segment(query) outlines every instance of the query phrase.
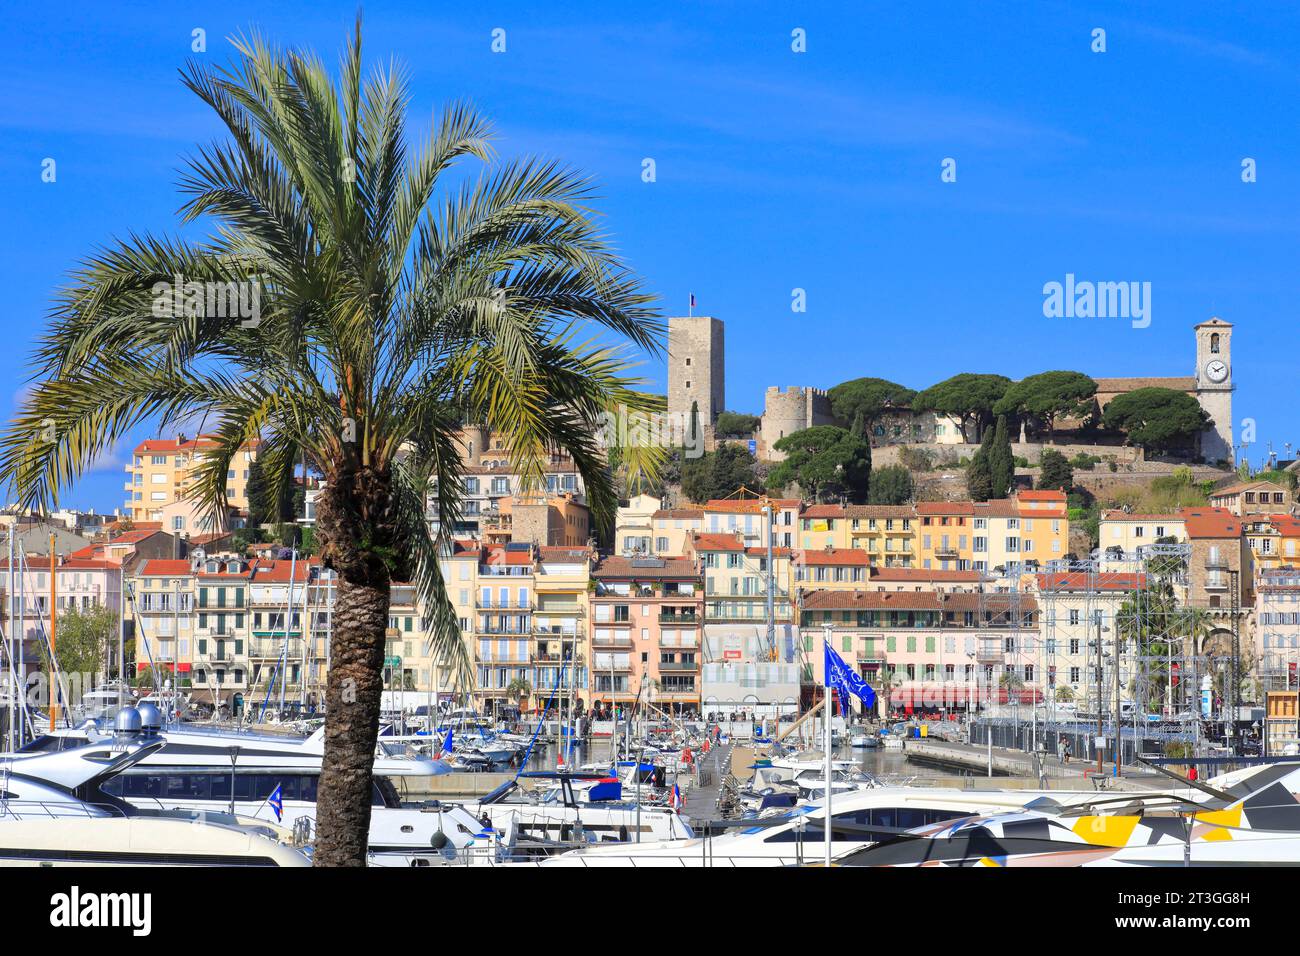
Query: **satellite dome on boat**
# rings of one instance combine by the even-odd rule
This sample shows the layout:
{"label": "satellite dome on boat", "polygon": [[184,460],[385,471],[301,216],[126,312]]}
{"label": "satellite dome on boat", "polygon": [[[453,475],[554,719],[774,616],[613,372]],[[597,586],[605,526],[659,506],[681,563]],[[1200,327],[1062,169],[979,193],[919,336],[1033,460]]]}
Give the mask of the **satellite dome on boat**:
{"label": "satellite dome on boat", "polygon": [[127,706],[118,711],[115,720],[115,729],[117,733],[132,734],[138,734],[142,728],[142,721],[140,713],[136,708]]}
{"label": "satellite dome on boat", "polygon": [[162,715],[157,706],[148,702],[139,705],[137,709],[142,731],[149,733],[154,733],[160,730],[162,725]]}

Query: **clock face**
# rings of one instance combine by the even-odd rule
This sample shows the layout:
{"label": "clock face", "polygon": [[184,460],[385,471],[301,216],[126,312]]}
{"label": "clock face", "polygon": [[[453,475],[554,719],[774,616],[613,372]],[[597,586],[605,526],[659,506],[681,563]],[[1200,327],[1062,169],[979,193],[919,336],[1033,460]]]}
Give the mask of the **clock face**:
{"label": "clock face", "polygon": [[1212,360],[1206,364],[1205,369],[1206,377],[1213,382],[1223,382],[1228,376],[1229,372],[1227,364],[1220,360]]}

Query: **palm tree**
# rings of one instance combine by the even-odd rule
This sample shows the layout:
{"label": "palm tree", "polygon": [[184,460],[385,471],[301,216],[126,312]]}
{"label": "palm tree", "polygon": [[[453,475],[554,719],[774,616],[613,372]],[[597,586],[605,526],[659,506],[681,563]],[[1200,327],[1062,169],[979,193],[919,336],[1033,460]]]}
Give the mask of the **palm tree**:
{"label": "palm tree", "polygon": [[[316,525],[321,560],[339,576],[326,694],[326,740],[318,799],[317,865],[361,865],[365,862],[391,580],[413,580],[432,618],[432,652],[453,657],[469,678],[463,643],[437,564],[460,511],[461,476],[456,435],[463,423],[481,424],[504,436],[526,488],[542,486],[549,455],[558,449],[572,456],[597,521],[611,521],[616,504],[596,428],[613,407],[644,415],[659,406],[626,375],[632,347],[656,355],[663,328],[648,296],[593,223],[589,180],[553,162],[493,160],[490,125],[467,104],[447,107],[422,147],[408,147],[405,125],[409,96],[400,68],[379,69],[363,80],[360,20],[341,58],[337,85],[315,55],[271,47],[260,37],[234,39],[235,59],[226,69],[189,64],[182,82],[218,115],[228,139],[198,150],[181,178],[183,223],[210,217],[216,227],[205,241],[132,234],[83,261],[59,296],[34,360],[34,383],[0,444],[0,472],[24,505],[43,507],[140,423],[201,428],[216,444],[199,468],[193,497],[213,514],[226,504],[226,472],[240,448],[257,438],[262,469],[273,494],[292,482],[295,461],[309,460],[322,478]],[[230,318],[220,293],[251,286],[257,308]],[[444,173],[466,160],[484,164],[479,174],[438,190]],[[437,532],[431,532],[425,505],[436,490]],[[629,453],[653,465],[655,449],[624,449]]]}
{"label": "palm tree", "polygon": [[512,697],[518,701],[519,710],[522,712],[525,703],[532,692],[531,684],[525,679],[520,677],[516,677],[509,684],[506,689],[507,696]]}

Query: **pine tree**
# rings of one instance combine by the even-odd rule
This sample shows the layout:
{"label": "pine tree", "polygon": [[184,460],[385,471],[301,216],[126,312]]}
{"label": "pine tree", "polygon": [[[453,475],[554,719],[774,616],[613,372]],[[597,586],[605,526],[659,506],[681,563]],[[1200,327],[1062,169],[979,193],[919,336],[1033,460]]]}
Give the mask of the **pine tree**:
{"label": "pine tree", "polygon": [[1006,415],[998,417],[989,454],[989,465],[992,481],[991,498],[1005,498],[1014,484],[1014,458],[1012,452]]}

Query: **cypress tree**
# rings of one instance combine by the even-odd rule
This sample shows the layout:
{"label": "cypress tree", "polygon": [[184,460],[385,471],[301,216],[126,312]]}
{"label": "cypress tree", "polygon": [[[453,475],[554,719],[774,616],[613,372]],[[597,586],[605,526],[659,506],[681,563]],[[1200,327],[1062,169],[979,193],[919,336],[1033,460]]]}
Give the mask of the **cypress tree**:
{"label": "cypress tree", "polygon": [[1002,498],[1008,494],[1014,483],[1014,457],[1012,452],[1006,415],[1002,415],[998,417],[989,456],[989,464],[992,481],[991,498]]}
{"label": "cypress tree", "polygon": [[992,496],[993,482],[990,460],[990,453],[995,431],[986,428],[979,448],[973,457],[967,469],[966,478],[967,489],[972,500],[981,502],[986,501]]}

